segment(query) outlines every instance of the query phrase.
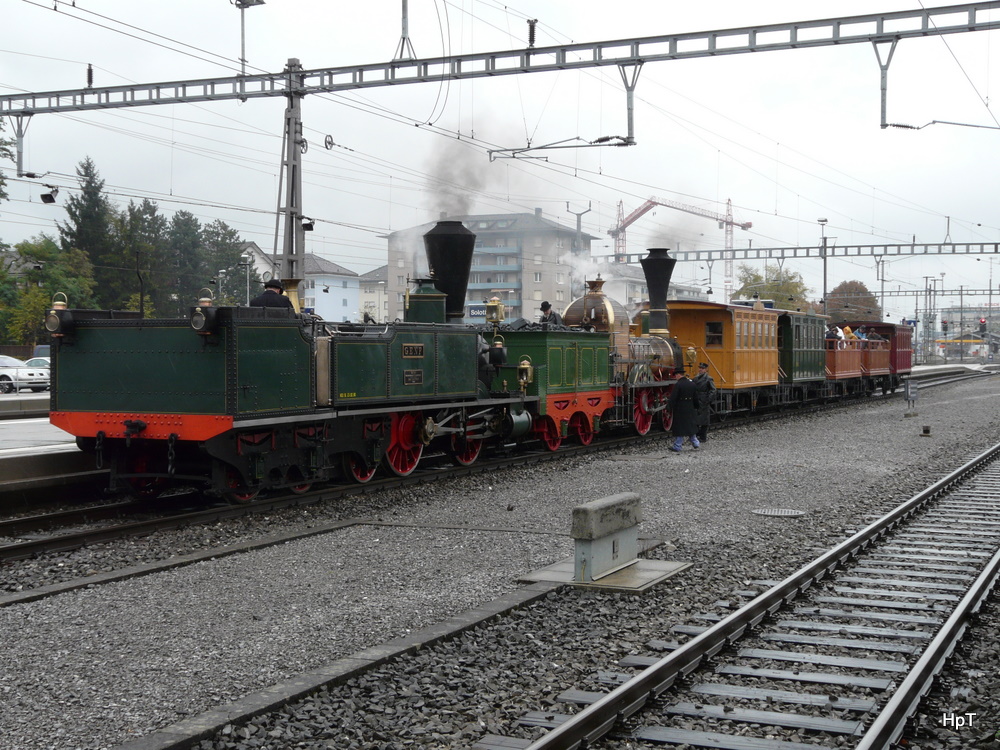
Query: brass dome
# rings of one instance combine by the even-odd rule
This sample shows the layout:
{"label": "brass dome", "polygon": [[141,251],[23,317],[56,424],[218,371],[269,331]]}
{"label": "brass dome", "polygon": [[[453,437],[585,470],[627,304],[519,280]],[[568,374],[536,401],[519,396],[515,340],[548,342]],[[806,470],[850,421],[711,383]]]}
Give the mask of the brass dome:
{"label": "brass dome", "polygon": [[628,330],[628,317],[626,309],[620,302],[607,296],[602,290],[605,280],[598,275],[596,279],[587,281],[588,289],[584,296],[572,301],[563,314],[564,323],[568,326],[591,326],[598,331]]}

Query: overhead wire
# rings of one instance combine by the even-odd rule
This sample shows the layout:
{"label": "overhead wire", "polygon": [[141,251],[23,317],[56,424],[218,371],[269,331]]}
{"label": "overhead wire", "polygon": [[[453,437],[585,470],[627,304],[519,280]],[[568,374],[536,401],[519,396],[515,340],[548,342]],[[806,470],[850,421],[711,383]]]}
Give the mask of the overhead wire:
{"label": "overhead wire", "polygon": [[[504,11],[509,13],[516,16],[519,12],[512,9],[508,6],[503,6]],[[166,37],[160,37],[166,39],[172,42],[186,46],[192,49],[199,49],[191,45],[187,45],[181,42],[177,42],[177,40],[173,40]],[[347,104],[347,100],[343,97],[335,97],[338,102],[346,106],[351,106],[353,105]],[[381,116],[387,116],[391,111],[381,107]],[[216,53],[210,53],[204,50],[198,50],[207,54],[211,54],[217,57],[224,59],[229,59],[219,55],[214,54]],[[29,0],[24,0],[24,2],[28,2],[29,4],[36,5],[42,7],[40,3]],[[600,176],[604,178],[612,177],[606,173],[602,171]],[[134,37],[142,41],[146,41],[150,43],[156,43],[149,40],[144,40],[137,36]],[[178,52],[185,54],[190,54],[192,53],[183,52],[183,50],[178,50],[174,49],[173,51]],[[400,165],[392,165],[393,169],[397,169],[400,168]],[[134,29],[138,29],[138,27],[131,26],[127,24],[123,24],[130,27]],[[199,59],[204,59],[196,55],[191,55]],[[94,14],[106,19],[108,18],[104,16],[100,16],[100,14]],[[482,3],[481,1],[480,5],[490,5],[487,3]],[[94,23],[83,19],[79,19],[89,23]],[[480,19],[479,17],[472,14],[474,18]],[[96,24],[103,27],[108,28],[102,24]],[[510,36],[509,24],[508,25],[508,33]],[[452,3],[445,2],[446,6]],[[525,19],[528,16],[521,14]],[[571,175],[563,174],[563,176],[573,176]],[[525,121],[525,129],[528,126]],[[400,116],[400,120],[405,119]],[[426,178],[431,176],[425,175]],[[461,12],[465,12],[463,8]],[[372,106],[367,104],[364,106]],[[433,131],[433,127],[429,129]],[[574,171],[577,168],[573,167]],[[499,5],[498,2],[494,4]],[[494,26],[494,28],[500,28],[495,26]],[[135,36],[130,34],[129,34],[129,36]],[[526,136],[527,134],[527,129],[526,130]],[[63,2],[64,5],[67,4]],[[511,36],[513,39],[513,34]],[[374,114],[379,114],[378,112]],[[449,132],[454,132],[453,130]],[[537,166],[536,164],[532,166]],[[435,108],[436,110],[436,103]],[[399,113],[392,113],[395,114]],[[419,172],[416,173],[419,174]],[[164,45],[159,45],[162,46]],[[788,218],[790,217],[785,217]]]}

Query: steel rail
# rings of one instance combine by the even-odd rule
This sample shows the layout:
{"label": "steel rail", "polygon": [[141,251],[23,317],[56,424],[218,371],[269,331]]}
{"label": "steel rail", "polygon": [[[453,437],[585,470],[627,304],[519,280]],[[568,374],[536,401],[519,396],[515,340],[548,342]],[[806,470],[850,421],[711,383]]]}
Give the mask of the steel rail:
{"label": "steel rail", "polygon": [[998,373],[991,371],[979,371],[975,372],[950,375],[926,380],[918,382],[918,389],[929,388],[959,382],[966,380],[990,377]]}
{"label": "steel rail", "polygon": [[[312,492],[275,497],[250,503],[161,517],[134,523],[80,531],[70,534],[0,546],[0,560],[21,560],[41,554],[69,551],[93,544],[106,542],[130,536],[140,536],[180,527],[237,518],[261,512],[271,512],[290,507],[306,505],[388,489],[435,481],[448,477],[467,476],[516,465],[525,465],[587,453],[603,451],[650,440],[661,440],[669,437],[669,433],[652,430],[645,435],[612,435],[588,446],[564,445],[557,451],[537,450],[515,456],[501,455],[483,458],[468,466],[448,467],[446,472],[435,466],[425,466],[407,477],[391,477],[361,485],[352,484],[327,486]],[[713,429],[724,429],[752,422],[779,419],[789,413],[778,410],[734,415],[713,422]],[[860,398],[843,398],[832,404],[813,404],[802,407],[794,413],[803,414],[815,413],[833,408],[846,408],[861,402]],[[892,398],[899,394],[865,397],[864,401]],[[924,387],[945,383],[928,383]]]}
{"label": "steel rail", "polygon": [[984,600],[990,595],[1000,575],[1000,550],[997,551],[926,649],[920,658],[883,708],[869,729],[861,739],[855,750],[882,750],[897,741],[903,732],[906,722],[916,711],[920,701],[930,688],[935,677],[943,668],[947,659],[961,639],[972,615],[976,613]]}
{"label": "steel rail", "polygon": [[16,537],[60,525],[92,522],[96,520],[116,517],[130,511],[138,511],[147,508],[149,504],[133,500],[127,500],[100,505],[57,511],[40,515],[26,516],[0,520],[0,537]]}
{"label": "steel rail", "polygon": [[[806,565],[726,618],[720,621],[600,699],[527,746],[525,750],[575,750],[598,739],[611,731],[617,722],[630,716],[670,687],[679,678],[698,668],[704,659],[712,656],[806,590],[812,585],[881,538],[932,500],[1000,454],[999,443],[911,498],[883,517]],[[908,691],[908,695],[924,686],[922,682]]]}
{"label": "steel rail", "polygon": [[[445,479],[484,473],[507,467],[559,460],[569,456],[612,449],[651,437],[651,435],[612,438],[590,446],[574,445],[566,446],[557,451],[538,450],[514,455],[499,455],[480,460],[469,466],[450,466],[444,471],[438,465],[429,465],[405,477],[394,476],[361,484],[346,484],[326,486],[311,492],[299,494],[291,493],[244,504],[231,505],[169,515],[141,521],[100,528],[84,530],[43,539],[26,541],[0,546],[0,560],[17,561],[41,554],[69,551],[90,545],[130,537],[147,535],[160,531],[227,520],[372,493],[377,491],[429,483]],[[667,438],[667,433],[663,432],[653,438]]]}

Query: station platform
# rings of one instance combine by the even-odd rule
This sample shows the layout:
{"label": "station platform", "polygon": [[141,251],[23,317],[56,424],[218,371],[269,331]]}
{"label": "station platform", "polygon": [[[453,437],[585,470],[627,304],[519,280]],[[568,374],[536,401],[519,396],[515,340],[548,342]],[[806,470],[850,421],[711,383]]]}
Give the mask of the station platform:
{"label": "station platform", "polygon": [[74,438],[62,430],[51,425],[48,420],[48,395],[2,394],[0,398],[0,410],[6,418],[0,418],[0,496],[25,490],[65,484],[73,478],[95,474],[94,458],[78,449]]}
{"label": "station platform", "polygon": [[0,420],[15,419],[22,419],[28,417],[43,417],[48,415],[50,399],[48,393],[22,393],[0,394]]}

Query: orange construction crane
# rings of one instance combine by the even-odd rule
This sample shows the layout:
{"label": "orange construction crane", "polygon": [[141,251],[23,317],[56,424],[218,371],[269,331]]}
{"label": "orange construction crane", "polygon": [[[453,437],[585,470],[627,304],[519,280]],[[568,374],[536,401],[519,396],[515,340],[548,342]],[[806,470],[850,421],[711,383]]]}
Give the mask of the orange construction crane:
{"label": "orange construction crane", "polygon": [[607,231],[615,241],[615,262],[626,262],[626,228],[656,206],[664,206],[718,221],[720,228],[725,227],[724,283],[725,299],[727,302],[732,295],[733,283],[733,226],[746,230],[752,227],[752,222],[737,222],[733,220],[731,200],[727,200],[726,214],[722,215],[708,210],[674,201],[650,198],[626,217],[624,215],[623,202],[619,201],[617,226]]}

